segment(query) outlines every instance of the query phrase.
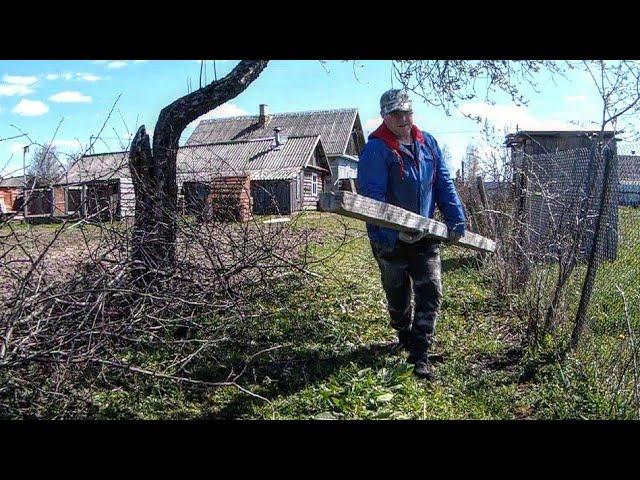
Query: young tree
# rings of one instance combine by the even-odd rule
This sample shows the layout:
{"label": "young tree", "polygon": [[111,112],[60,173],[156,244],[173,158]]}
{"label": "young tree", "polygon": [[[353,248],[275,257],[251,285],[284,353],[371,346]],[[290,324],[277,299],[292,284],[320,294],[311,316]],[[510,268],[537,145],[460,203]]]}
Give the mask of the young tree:
{"label": "young tree", "polygon": [[62,172],[63,167],[58,157],[58,153],[56,147],[52,145],[44,145],[35,147],[27,172],[27,176],[35,178],[36,182],[46,184],[50,183],[58,179]]}
{"label": "young tree", "polygon": [[444,162],[448,167],[452,167],[453,158],[448,145],[446,144],[442,144],[441,149],[442,157]]}

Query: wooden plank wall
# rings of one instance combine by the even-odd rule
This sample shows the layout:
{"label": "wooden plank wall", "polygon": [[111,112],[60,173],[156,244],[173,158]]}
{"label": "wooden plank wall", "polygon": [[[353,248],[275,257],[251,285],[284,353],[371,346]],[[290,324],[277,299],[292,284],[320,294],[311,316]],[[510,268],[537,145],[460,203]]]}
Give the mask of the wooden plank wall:
{"label": "wooden plank wall", "polygon": [[248,174],[243,176],[235,176],[219,177],[212,179],[210,183],[211,191],[207,202],[213,216],[221,216],[232,217],[238,221],[247,221],[251,218],[253,205],[251,196],[250,177]]}
{"label": "wooden plank wall", "polygon": [[56,186],[52,187],[53,193],[53,203],[54,201],[53,210],[53,216],[56,217],[66,216],[67,212],[66,189],[62,186]]}
{"label": "wooden plank wall", "polygon": [[[309,169],[304,169],[303,198],[302,209],[317,209],[317,205],[321,195],[324,191],[325,179],[326,175],[315,170]],[[318,178],[317,183],[317,190],[316,195],[313,195],[312,186],[312,174],[316,174]]]}
{"label": "wooden plank wall", "polygon": [[13,211],[15,204],[16,200],[20,190],[15,188],[0,188],[0,198],[3,198],[4,204],[8,211]]}

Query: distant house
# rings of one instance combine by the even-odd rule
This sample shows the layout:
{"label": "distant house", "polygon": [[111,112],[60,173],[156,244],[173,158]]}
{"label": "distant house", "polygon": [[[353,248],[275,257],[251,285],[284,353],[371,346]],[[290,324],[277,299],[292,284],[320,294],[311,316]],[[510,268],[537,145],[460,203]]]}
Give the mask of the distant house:
{"label": "distant house", "polygon": [[618,173],[620,189],[620,204],[627,206],[640,206],[640,156],[634,154],[632,155],[618,155]]}
{"label": "distant house", "polygon": [[[186,146],[223,142],[261,139],[272,136],[275,128],[279,128],[280,134],[284,137],[320,136],[327,157],[331,168],[332,175],[327,180],[326,188],[330,188],[341,179],[353,179],[357,177],[358,158],[365,144],[365,140],[361,122],[358,112],[355,108],[273,114],[269,114],[267,105],[260,104],[259,115],[209,119],[201,121],[186,142]],[[309,184],[311,179],[307,178],[305,183]]]}
{"label": "distant house", "polygon": [[25,176],[13,176],[15,177],[0,178],[0,213],[8,213],[20,210],[22,206],[21,196],[23,188],[25,184]]}
{"label": "distant house", "polygon": [[177,160],[177,182],[186,199],[207,196],[211,193],[209,183],[216,178],[232,178],[247,176],[250,182],[250,196],[252,200],[252,214],[287,214],[300,210],[316,208],[319,197],[332,175],[332,170],[320,135],[298,136],[286,137],[275,131],[273,137],[218,142],[206,144],[193,144],[179,148]]}
{"label": "distant house", "polygon": [[[204,206],[223,189],[229,191],[242,184],[245,177],[248,181],[248,204],[253,214],[285,214],[304,209],[315,209],[319,196],[332,172],[319,135],[292,137],[284,137],[277,132],[272,136],[267,138],[193,145],[179,148],[177,158],[177,185],[180,193],[186,201],[189,210],[193,210],[198,205]],[[128,151],[83,156],[66,174],[66,183],[54,186],[54,195],[58,199],[58,210],[70,214],[77,211],[81,217],[100,214],[117,218],[133,215],[135,210],[135,196],[128,164]],[[239,202],[244,197],[241,191],[234,193]]]}
{"label": "distant house", "polygon": [[62,215],[76,215],[82,217],[99,217],[103,219],[118,219],[125,216],[133,216],[135,209],[135,195],[128,164],[128,151],[84,155],[73,165],[54,188],[54,194],[56,198],[57,210]]}
{"label": "distant house", "polygon": [[[196,213],[223,203],[235,202],[235,217],[245,220],[249,214],[284,214],[307,209],[315,209],[321,193],[337,184],[340,179],[356,178],[359,154],[365,142],[357,109],[348,109],[289,113],[269,115],[266,105],[260,105],[260,115],[205,120],[200,122],[184,146],[179,148],[177,158],[177,181],[181,203],[186,213]],[[80,158],[52,190],[49,209],[52,216],[78,215],[84,217],[97,215],[115,218],[132,215],[135,211],[135,196],[128,165],[128,151],[86,155]]]}

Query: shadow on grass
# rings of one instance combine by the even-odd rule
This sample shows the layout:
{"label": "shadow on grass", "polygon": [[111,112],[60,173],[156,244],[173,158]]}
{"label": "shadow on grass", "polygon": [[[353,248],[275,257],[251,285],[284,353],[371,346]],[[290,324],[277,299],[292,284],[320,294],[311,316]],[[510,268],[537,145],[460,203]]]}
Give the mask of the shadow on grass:
{"label": "shadow on grass", "polygon": [[470,269],[478,269],[478,261],[474,257],[466,256],[462,257],[458,257],[448,258],[441,261],[442,272],[446,272],[463,268]]}
{"label": "shadow on grass", "polygon": [[[305,388],[324,381],[342,369],[354,365],[359,369],[369,368],[376,369],[383,368],[387,363],[388,357],[393,356],[400,358],[401,354],[395,347],[394,343],[388,342],[361,346],[353,350],[335,355],[323,355],[316,350],[311,350],[294,353],[290,358],[286,358],[267,364],[253,366],[252,374],[254,382],[259,383],[269,377],[271,384],[260,392],[264,396],[271,399],[281,396],[290,396]],[[236,395],[232,400],[224,405],[222,409],[210,415],[210,418],[225,419],[235,419],[250,413],[253,406],[262,404],[261,400],[253,398],[247,395]],[[441,355],[431,355],[431,360],[435,363],[443,360]]]}

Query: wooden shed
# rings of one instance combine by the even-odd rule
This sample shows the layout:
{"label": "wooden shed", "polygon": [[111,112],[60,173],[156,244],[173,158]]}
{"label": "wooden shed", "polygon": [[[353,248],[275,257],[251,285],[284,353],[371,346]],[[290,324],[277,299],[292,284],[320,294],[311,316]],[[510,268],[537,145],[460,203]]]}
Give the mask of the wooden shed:
{"label": "wooden shed", "polygon": [[65,190],[66,211],[84,217],[98,217],[102,219],[118,219],[128,216],[133,216],[135,212],[135,196],[133,184],[128,166],[128,151],[85,155],[81,157],[58,182],[57,186]]}
{"label": "wooden shed", "polygon": [[569,236],[578,228],[584,229],[585,235],[580,251],[585,255],[592,250],[596,221],[601,211],[605,212],[605,256],[610,259],[615,258],[617,250],[618,202],[618,176],[616,142],[613,132],[604,132],[603,140],[611,157],[612,170],[607,187],[609,194],[603,208],[601,203],[604,187],[604,172],[605,160],[600,150],[599,131],[520,131],[514,134],[507,135],[506,144],[511,150],[511,159],[514,170],[514,182],[517,216],[526,223],[530,246],[544,247],[541,251],[563,247],[551,245],[550,239],[560,231]]}
{"label": "wooden shed", "polygon": [[15,177],[0,178],[0,204],[0,213],[9,213],[19,211],[22,207],[22,203],[21,198],[22,194],[22,190],[25,184],[25,176],[13,176]]}

